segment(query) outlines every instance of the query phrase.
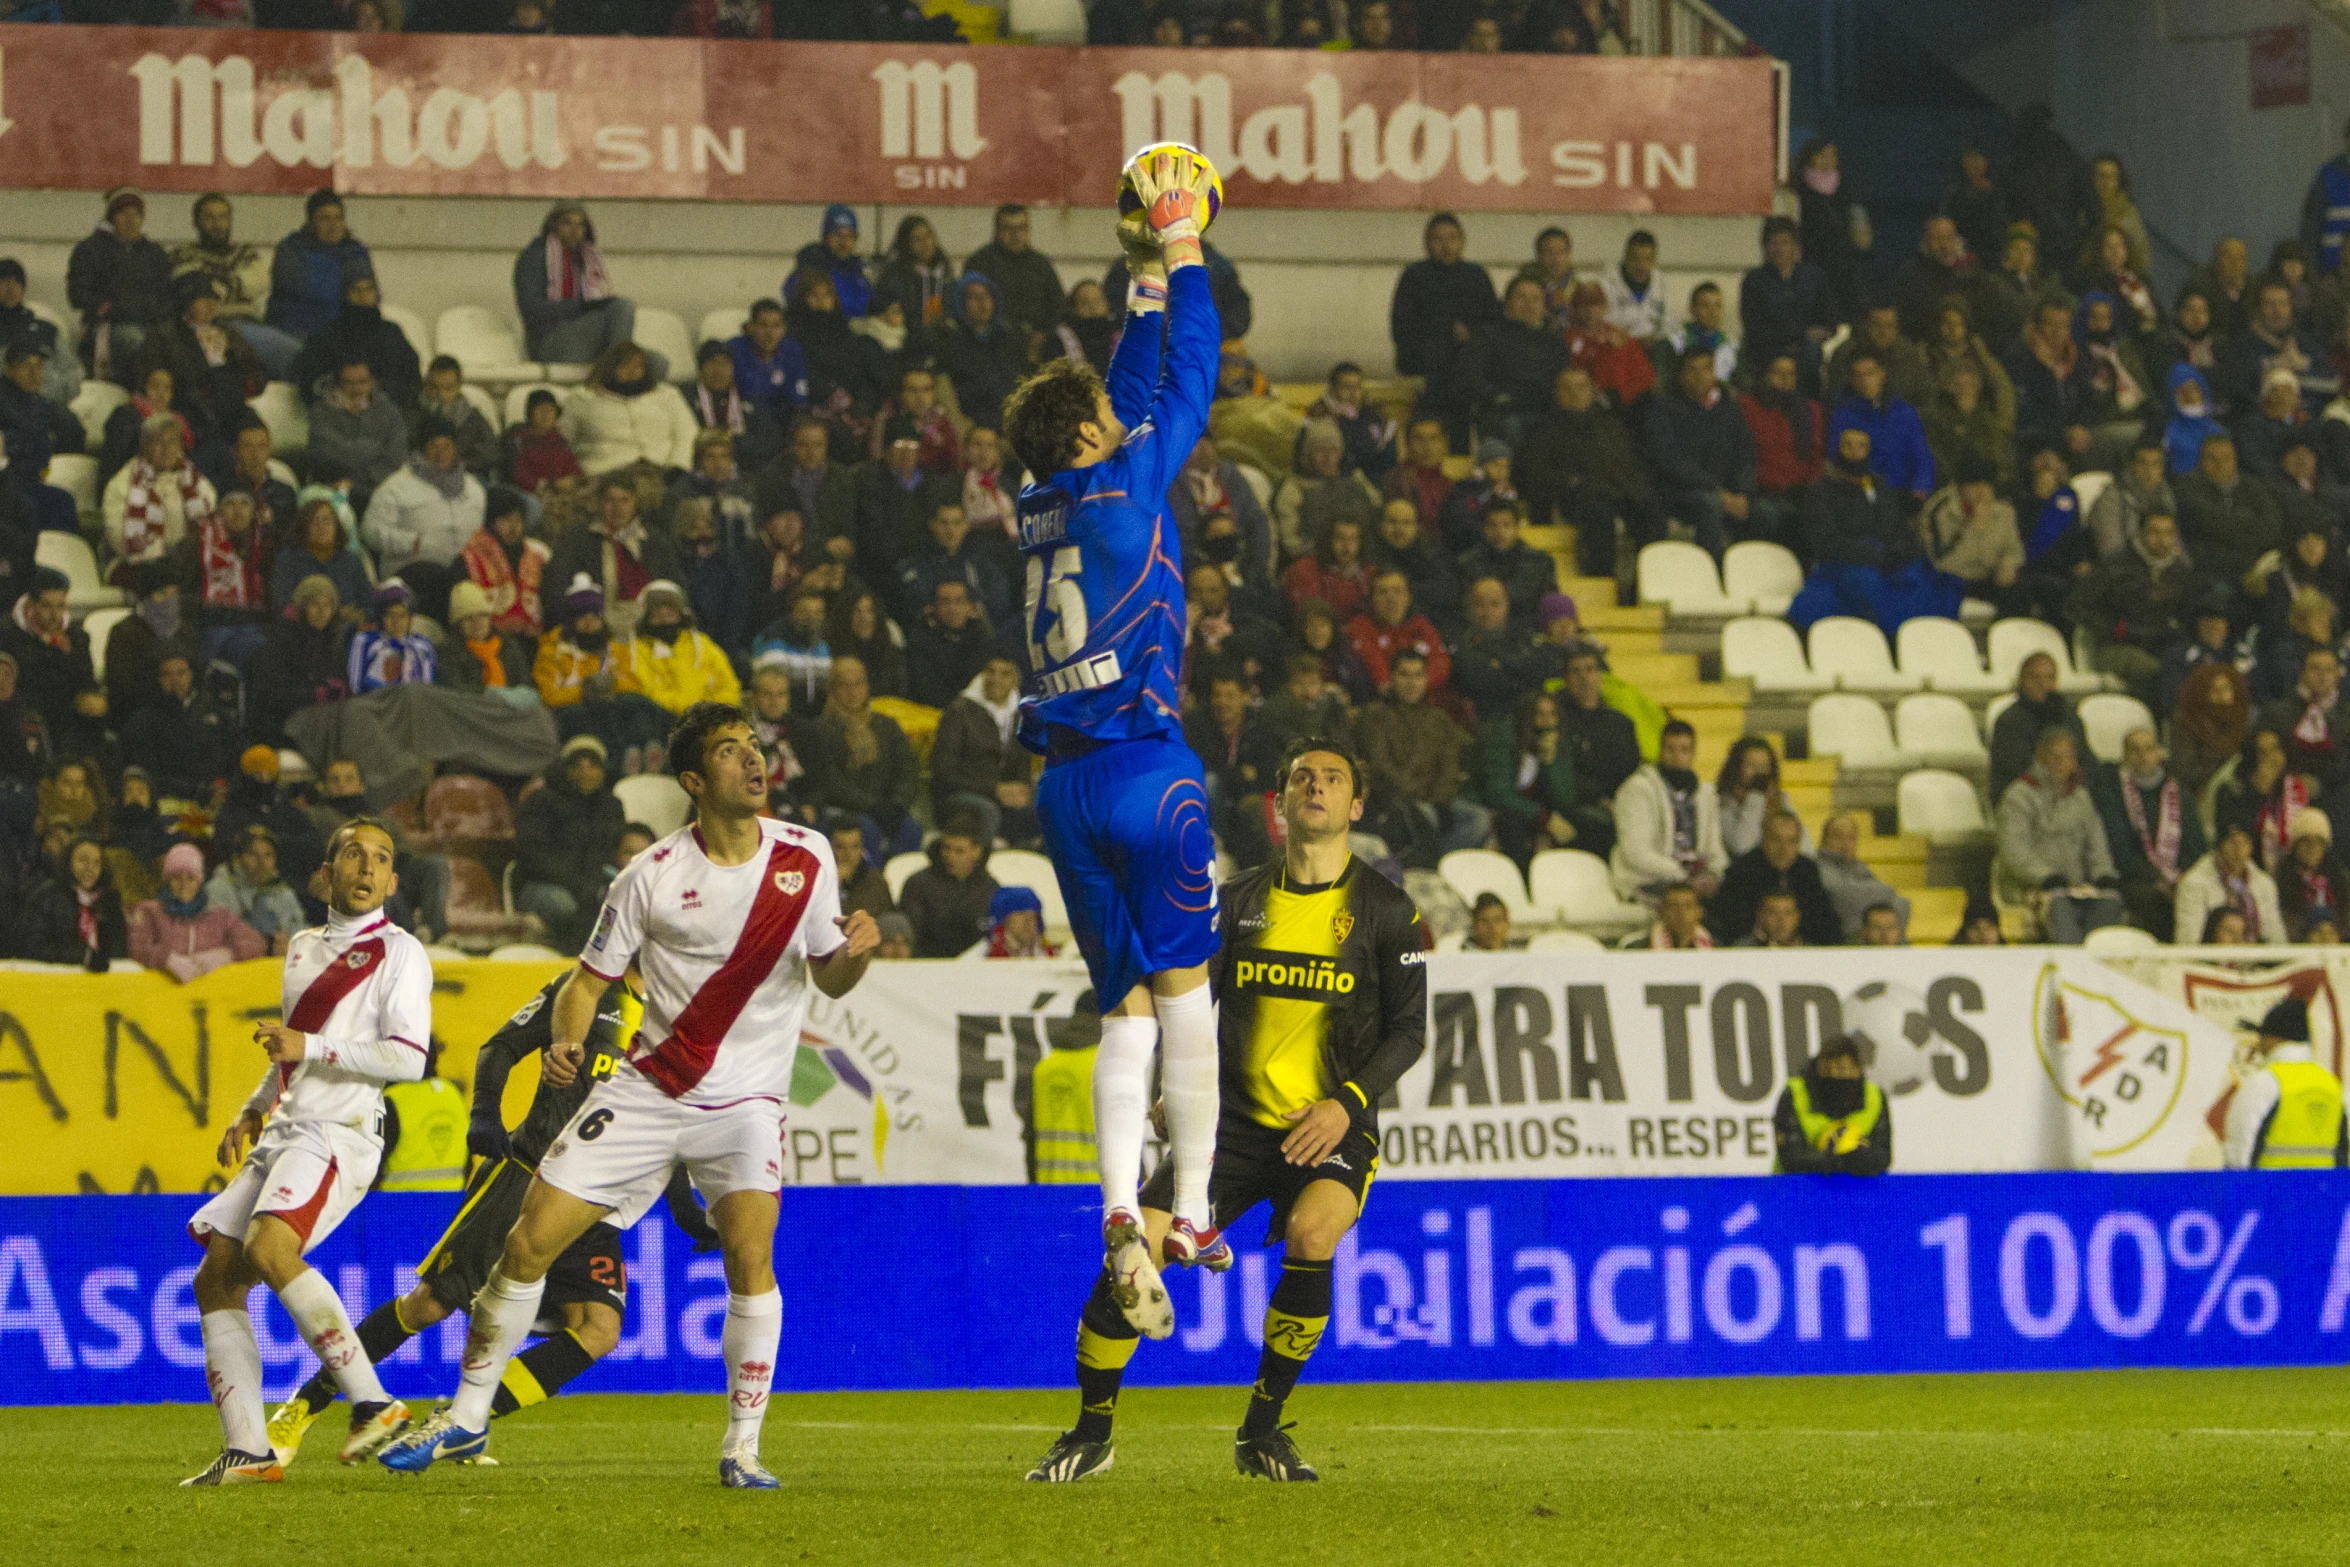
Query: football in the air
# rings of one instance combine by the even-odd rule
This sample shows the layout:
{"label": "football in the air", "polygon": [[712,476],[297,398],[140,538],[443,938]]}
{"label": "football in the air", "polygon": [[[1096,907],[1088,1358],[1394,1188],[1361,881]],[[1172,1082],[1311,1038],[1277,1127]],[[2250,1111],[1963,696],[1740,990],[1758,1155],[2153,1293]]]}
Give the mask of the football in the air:
{"label": "football in the air", "polygon": [[1913,990],[1883,981],[1872,981],[1853,992],[1842,1004],[1844,1030],[1858,1042],[1869,1075],[1889,1094],[1905,1093],[1923,1084],[1931,1074],[1934,1035],[1925,999]]}
{"label": "football in the air", "polygon": [[1164,152],[1173,152],[1194,163],[1207,175],[1205,210],[1199,215],[1198,226],[1203,235],[1220,212],[1223,194],[1220,176],[1211,161],[1195,148],[1183,143],[1168,141],[1148,145],[1137,151],[1122,168],[1117,193],[1117,210],[1122,221],[1140,213],[1142,202],[1134,187],[1135,170],[1146,160]]}

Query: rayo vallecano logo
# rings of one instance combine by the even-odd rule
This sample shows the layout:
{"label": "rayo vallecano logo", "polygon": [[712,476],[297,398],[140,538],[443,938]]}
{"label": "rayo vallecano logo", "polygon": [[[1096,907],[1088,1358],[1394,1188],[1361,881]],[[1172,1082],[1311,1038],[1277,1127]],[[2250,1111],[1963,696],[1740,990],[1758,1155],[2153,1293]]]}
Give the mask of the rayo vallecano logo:
{"label": "rayo vallecano logo", "polygon": [[2177,1105],[2188,1074],[2189,1038],[2185,1030],[2148,1023],[2125,1008],[2115,997],[2064,979],[2055,963],[2044,964],[2035,988],[2034,1037],[2042,1063],[2069,1109],[2078,1151],[2095,1159],[2117,1156],[2144,1142],[2163,1126]]}

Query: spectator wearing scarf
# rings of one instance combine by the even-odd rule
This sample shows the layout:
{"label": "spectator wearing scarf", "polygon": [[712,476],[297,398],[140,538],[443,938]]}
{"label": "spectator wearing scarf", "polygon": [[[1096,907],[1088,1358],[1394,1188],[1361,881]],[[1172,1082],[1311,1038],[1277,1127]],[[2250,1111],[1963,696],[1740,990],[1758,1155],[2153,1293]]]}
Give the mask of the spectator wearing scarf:
{"label": "spectator wearing scarf", "polygon": [[2350,896],[2350,869],[2332,847],[2330,817],[2317,807],[2307,807],[2296,813],[2287,828],[2291,846],[2276,866],[2275,877],[2287,940],[2304,941],[2310,928],[2321,921],[2335,921],[2345,898]]}
{"label": "spectator wearing scarf", "polygon": [[[2269,706],[2261,715],[2262,728],[2276,730],[2283,739],[2287,764],[2292,773],[2308,775],[2319,787],[2318,792],[2331,799],[2350,794],[2350,728],[2346,728],[2341,702],[2341,669],[2339,657],[2329,645],[2311,646],[2302,658],[2300,676],[2290,693]],[[2264,838],[2263,851],[2284,847],[2280,838],[2273,846]],[[2264,863],[2274,864],[2275,853],[2263,852]]]}
{"label": "spectator wearing scarf", "polygon": [[157,897],[135,906],[129,917],[127,941],[131,958],[149,969],[168,973],[185,984],[228,964],[256,959],[267,953],[269,942],[225,905],[212,902],[206,889],[203,856],[194,844],[182,843],[172,848],[162,859],[162,884]]}
{"label": "spectator wearing scarf", "polygon": [[217,499],[212,485],[185,455],[181,422],[176,415],[160,414],[148,418],[140,428],[140,451],[109,484],[103,505],[109,539],[118,559],[110,580],[144,597],[171,569],[167,559],[190,533],[213,515]]}
{"label": "spectator wearing scarf", "polygon": [[2174,928],[2182,941],[2200,941],[2213,913],[2232,910],[2243,917],[2247,944],[2279,944],[2286,940],[2286,925],[2281,911],[2277,883],[2256,863],[2253,835],[2239,822],[2223,827],[2212,850],[2196,862],[2180,881],[2174,905]]}
{"label": "spectator wearing scarf", "polygon": [[407,579],[422,612],[437,615],[445,608],[448,586],[464,572],[457,563],[468,543],[482,528],[487,498],[482,484],[459,462],[456,433],[445,421],[430,417],[418,423],[416,449],[406,464],[376,488],[360,527],[382,573]]}
{"label": "spectator wearing scarf", "polygon": [[501,484],[488,490],[485,505],[488,521],[467,542],[460,556],[466,579],[484,594],[496,630],[536,639],[545,627],[540,589],[553,553],[544,542],[526,536],[527,509],[521,492]]}
{"label": "spectator wearing scarf", "polygon": [[918,214],[910,214],[900,221],[886,256],[877,290],[877,299],[897,301],[908,329],[927,329],[938,327],[950,312],[949,291],[957,275],[930,222]]}
{"label": "spectator wearing scarf", "polygon": [[2202,859],[2207,845],[2191,791],[2164,767],[2164,752],[2152,728],[2138,728],[2125,736],[2123,761],[2098,779],[2097,801],[2121,882],[2122,897],[2134,921],[2163,941],[2170,941],[2176,892],[2183,870]]}
{"label": "spectator wearing scarf", "polygon": [[702,431],[720,430],[732,437],[739,464],[745,471],[758,471],[783,450],[782,428],[771,410],[742,396],[737,384],[732,353],[725,344],[713,339],[701,344],[696,357],[696,381],[685,394],[690,414]]}
{"label": "spectator wearing scarf", "polygon": [[609,680],[615,692],[637,692],[635,676],[616,655],[613,640],[604,618],[605,596],[593,579],[583,572],[572,577],[564,594],[562,624],[542,635],[534,661],[533,679],[545,704],[552,708],[579,704],[590,681]]}
{"label": "spectator wearing scarf", "polygon": [[535,361],[571,364],[594,363],[610,346],[633,339],[636,308],[631,300],[614,294],[591,220],[577,201],[559,201],[548,211],[539,236],[520,250],[512,274],[517,307],[524,323],[526,356]]}
{"label": "spectator wearing scarf", "polygon": [[975,948],[973,952],[987,959],[1053,957],[1058,950],[1043,938],[1043,907],[1037,892],[1026,886],[1000,886],[992,895],[988,911],[989,933],[983,947]]}
{"label": "spectator wearing scarf", "polygon": [[272,611],[267,573],[275,555],[274,541],[257,520],[257,503],[252,491],[238,484],[222,493],[215,508],[198,523],[189,555],[194,569],[184,574],[194,583],[204,628],[204,652],[206,659],[224,658],[241,669],[261,643]]}
{"label": "spectator wearing scarf", "polygon": [[377,625],[354,634],[349,648],[347,686],[354,697],[399,684],[433,684],[437,657],[432,642],[411,629],[415,595],[402,580],[394,576],[377,588],[373,601]]}
{"label": "spectator wearing scarf", "polygon": [[2291,769],[2285,734],[2265,719],[2249,734],[2237,756],[2233,776],[2222,775],[2215,790],[2213,810],[2216,836],[2232,826],[2245,829],[2264,863],[2272,863],[2289,847],[2288,828],[2293,815],[2313,800],[2315,792],[2311,779]]}

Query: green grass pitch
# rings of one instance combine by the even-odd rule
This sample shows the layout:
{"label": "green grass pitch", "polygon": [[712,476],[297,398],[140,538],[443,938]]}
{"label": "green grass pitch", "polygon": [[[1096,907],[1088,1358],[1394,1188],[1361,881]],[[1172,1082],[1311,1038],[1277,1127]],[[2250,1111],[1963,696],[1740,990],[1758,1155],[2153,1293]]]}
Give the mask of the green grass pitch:
{"label": "green grass pitch", "polygon": [[0,1560],[51,1567],[90,1561],[505,1564],[738,1563],[1251,1562],[1287,1567],[1418,1562],[2026,1562],[2042,1567],[2095,1563],[2339,1561],[2350,1520],[2350,1369],[1718,1381],[1304,1386],[1291,1404],[1303,1450],[1325,1475],[1318,1488],[1239,1481],[1229,1443],[1243,1397],[1236,1389],[1130,1389],[1120,1416],[1116,1469],[1073,1487],[1024,1486],[1020,1477],[1071,1415],[1069,1392],[779,1396],[766,1426],[764,1456],[787,1484],[782,1493],[723,1493],[714,1480],[721,1401],[715,1397],[569,1396],[495,1426],[496,1468],[443,1468],[415,1478],[334,1463],[340,1419],[322,1420],[284,1485],[195,1494],[174,1487],[218,1446],[211,1409],[186,1405],[0,1412]]}

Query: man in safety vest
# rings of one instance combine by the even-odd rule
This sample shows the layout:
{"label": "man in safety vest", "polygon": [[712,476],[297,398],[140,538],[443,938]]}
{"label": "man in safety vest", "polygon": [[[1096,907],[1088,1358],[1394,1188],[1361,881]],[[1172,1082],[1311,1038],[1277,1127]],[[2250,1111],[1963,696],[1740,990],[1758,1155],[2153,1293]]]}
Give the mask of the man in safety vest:
{"label": "man in safety vest", "polygon": [[1824,1173],[1874,1175],[1886,1173],[1892,1161],[1892,1117],[1884,1091],[1864,1074],[1858,1043],[1847,1034],[1827,1037],[1808,1067],[1791,1078],[1779,1097],[1774,1114],[1776,1153],[1773,1173]]}
{"label": "man in safety vest", "polygon": [[464,1091],[438,1071],[442,1052],[437,1039],[430,1050],[425,1076],[419,1081],[389,1085],[385,1091],[386,1143],[377,1188],[386,1191],[461,1191],[465,1186],[469,1111]]}
{"label": "man in safety vest", "polygon": [[2290,996],[2272,1007],[2259,1024],[2255,1047],[2260,1063],[2237,1084],[2225,1121],[2224,1162],[2228,1169],[2299,1169],[2339,1167],[2350,1161],[2350,1140],[2346,1140],[2343,1089],[2339,1078],[2317,1062],[2311,1046],[2307,1002]]}
{"label": "man in safety vest", "polygon": [[1047,1051],[1034,1066],[1031,1079],[1028,1156],[1030,1179],[1034,1184],[1081,1184],[1098,1180],[1097,1142],[1093,1110],[1092,1073],[1098,1052],[1099,1027],[1090,990],[1081,995],[1069,1020],[1047,1025]]}

